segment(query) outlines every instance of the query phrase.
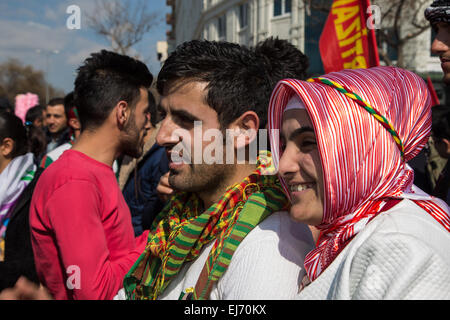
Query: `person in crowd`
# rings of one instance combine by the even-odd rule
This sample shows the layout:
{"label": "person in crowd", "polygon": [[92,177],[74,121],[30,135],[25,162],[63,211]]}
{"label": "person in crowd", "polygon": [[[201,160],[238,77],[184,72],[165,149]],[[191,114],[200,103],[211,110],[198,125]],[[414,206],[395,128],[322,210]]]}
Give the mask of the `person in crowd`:
{"label": "person in crowd", "polygon": [[392,67],[377,67],[369,69],[345,70],[305,81],[289,79],[281,81],[273,91],[268,111],[269,129],[280,130],[280,137],[270,134],[274,162],[279,171],[280,179],[291,202],[290,215],[296,220],[315,226],[320,230],[316,248],[306,255],[305,263],[306,273],[298,299],[450,299],[450,225],[449,210],[444,202],[425,193],[413,185],[413,172],[406,162],[419,153],[430,135],[431,115],[431,99],[425,83],[420,77],[408,71]]}
{"label": "person in crowd", "polygon": [[[450,35],[448,28],[450,20],[450,11],[447,15],[446,7],[450,8],[450,1],[441,1],[434,1],[425,11],[425,17],[430,21],[432,28],[436,31],[436,36],[432,43],[431,50],[434,54],[439,55],[441,62],[442,69],[444,72],[444,83],[448,83],[449,77],[447,74],[450,70],[449,65],[445,62],[450,56],[450,51],[448,45],[450,45],[450,38],[447,36]],[[414,184],[426,192],[431,194],[436,185],[440,173],[445,166],[446,160],[439,156],[434,146],[432,138],[428,142],[417,156],[410,160],[408,164],[414,169]]]}
{"label": "person in crowd", "polygon": [[44,126],[44,117],[46,116],[44,107],[40,105],[36,105],[28,110],[26,114],[25,119],[26,122],[30,122],[34,127],[39,128],[43,128]]}
{"label": "person in crowd", "polygon": [[53,300],[53,298],[45,287],[39,286],[35,283],[29,280],[25,277],[20,277],[17,281],[14,287],[8,288],[0,292],[0,300]]}
{"label": "person in crowd", "polygon": [[35,164],[39,164],[40,160],[46,152],[47,141],[46,136],[43,125],[43,121],[45,117],[44,108],[40,105],[36,105],[28,110],[25,116],[25,127],[27,130],[29,150],[34,156],[34,160]]}
{"label": "person in crowd", "polygon": [[14,109],[13,105],[12,105],[7,97],[0,97],[0,110],[3,110],[7,112],[14,113]]}
{"label": "person in crowd", "polygon": [[425,17],[430,23],[432,28],[435,30],[436,34],[431,46],[431,50],[434,54],[439,55],[441,62],[441,66],[444,73],[443,79],[446,84],[450,84],[450,0],[435,0],[425,11]]}
{"label": "person in crowd", "polygon": [[64,104],[64,98],[52,98],[48,103],[46,110],[46,124],[47,146],[47,153],[51,151],[61,145],[70,141],[70,130],[67,125],[67,121],[66,110]]}
{"label": "person in crowd", "polygon": [[[190,41],[179,45],[165,62],[158,76],[157,89],[161,96],[159,109],[162,120],[156,139],[158,144],[165,147],[169,160],[169,184],[176,191],[154,222],[144,251],[124,279],[124,289],[119,292],[117,299],[289,299],[296,295],[298,280],[303,271],[302,263],[305,255],[313,246],[311,233],[306,225],[292,222],[285,210],[288,202],[275,175],[265,174],[270,163],[270,155],[260,141],[258,158],[251,162],[250,143],[256,143],[256,135],[249,134],[265,127],[268,101],[273,85],[283,77],[304,77],[308,64],[306,56],[286,41],[270,38],[253,49],[226,42]],[[216,159],[191,160],[189,154],[215,149]],[[230,150],[225,147],[225,138],[234,135]],[[225,134],[214,138],[201,139],[212,132]],[[247,151],[238,164],[238,151]]]}
{"label": "person in crowd", "polygon": [[40,281],[55,299],[112,299],[122,285],[123,278],[144,248],[148,232],[135,239],[131,222],[131,215],[120,190],[112,166],[114,160],[122,154],[138,157],[142,154],[145,136],[149,128],[148,109],[148,89],[154,79],[144,63],[130,57],[103,50],[91,55],[78,70],[75,82],[74,98],[82,128],[81,134],[71,149],[66,151],[51,165],[44,171],[36,186],[30,210],[31,237],[37,272]]}
{"label": "person in crowd", "polygon": [[24,276],[34,282],[38,283],[31,244],[29,225],[29,209],[34,188],[41,172],[34,163],[32,153],[28,152],[27,132],[20,119],[12,113],[0,109],[0,240],[1,244],[0,257],[0,291],[6,288],[12,287],[20,276]]}
{"label": "person in crowd", "polygon": [[144,230],[149,230],[152,223],[156,215],[162,210],[164,203],[157,195],[156,188],[162,175],[169,171],[168,160],[164,147],[158,145],[155,141],[156,135],[159,129],[159,125],[157,119],[156,101],[153,93],[149,90],[148,94],[149,104],[150,128],[146,136],[144,145],[143,154],[139,159],[135,159],[126,155],[122,161],[119,173],[119,185],[123,192],[125,200],[131,211],[133,228],[136,236],[142,234]]}
{"label": "person in crowd", "polygon": [[[425,11],[425,17],[430,23],[436,34],[431,46],[431,50],[434,54],[439,55],[441,62],[441,67],[444,73],[443,79],[445,84],[450,85],[450,0],[435,0]],[[448,162],[447,158],[443,158],[439,151],[440,158],[434,156],[436,164],[432,167],[436,168],[436,172],[441,173],[436,180],[433,180],[433,190],[432,194],[439,194],[440,196],[444,196],[442,193],[445,188],[442,178],[442,174],[448,171],[444,168],[448,168]],[[429,147],[436,149],[434,143]]]}
{"label": "person in crowd", "polygon": [[450,206],[450,161],[447,161],[450,157],[450,107],[442,105],[432,107],[432,134],[435,147],[437,151],[442,158],[447,159],[446,165],[440,174],[432,194],[433,195],[442,199]]}
{"label": "person in crowd", "polygon": [[64,101],[65,115],[67,119],[67,126],[69,127],[70,139],[68,142],[64,143],[58,147],[47,153],[42,159],[40,163],[40,167],[46,168],[52,163],[58,159],[63,153],[65,151],[71,148],[76,140],[80,136],[81,132],[81,125],[79,119],[77,108],[74,104],[74,93],[72,92],[65,96]]}

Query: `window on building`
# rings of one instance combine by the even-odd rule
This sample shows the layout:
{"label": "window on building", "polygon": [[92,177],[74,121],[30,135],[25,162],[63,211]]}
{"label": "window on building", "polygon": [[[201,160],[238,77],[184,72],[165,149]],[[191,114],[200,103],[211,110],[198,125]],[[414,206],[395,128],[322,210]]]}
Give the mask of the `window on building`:
{"label": "window on building", "polygon": [[218,36],[219,40],[225,40],[226,38],[226,16],[224,15],[218,18]]}
{"label": "window on building", "polygon": [[245,3],[239,6],[239,25],[240,29],[247,27],[248,23],[248,3]]}
{"label": "window on building", "polygon": [[274,14],[273,14],[275,17],[290,13],[292,10],[292,0],[274,0],[273,9],[274,7]]}
{"label": "window on building", "polygon": [[284,9],[285,9],[284,13],[291,13],[292,9],[292,1],[290,0],[286,0],[284,1],[285,5]]}

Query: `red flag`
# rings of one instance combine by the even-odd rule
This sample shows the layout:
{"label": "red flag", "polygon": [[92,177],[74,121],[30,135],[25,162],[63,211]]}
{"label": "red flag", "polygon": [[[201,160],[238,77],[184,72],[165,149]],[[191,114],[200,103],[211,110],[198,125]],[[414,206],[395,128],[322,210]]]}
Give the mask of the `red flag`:
{"label": "red flag", "polygon": [[376,43],[375,33],[371,17],[371,12],[367,13],[370,2],[369,0],[334,0],[332,6],[331,10],[320,38],[319,46],[323,64],[326,73],[346,69],[367,68],[379,65],[378,49]]}
{"label": "red flag", "polygon": [[440,103],[438,97],[431,80],[429,76],[427,78],[427,82],[428,90],[430,91],[432,100],[432,106],[439,105]]}

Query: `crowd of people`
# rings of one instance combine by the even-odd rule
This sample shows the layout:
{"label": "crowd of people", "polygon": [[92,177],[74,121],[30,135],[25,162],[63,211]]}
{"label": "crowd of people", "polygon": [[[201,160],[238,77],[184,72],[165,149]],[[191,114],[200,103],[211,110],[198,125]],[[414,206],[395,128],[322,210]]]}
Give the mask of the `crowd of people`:
{"label": "crowd of people", "polygon": [[[72,92],[63,98],[53,98],[47,105],[30,108],[23,123],[11,110],[0,110],[0,235],[3,245],[0,266],[0,299],[164,299],[168,300],[317,299],[450,299],[450,169],[448,161],[435,180],[429,170],[429,162],[412,162],[424,149],[433,150],[444,163],[450,156],[450,106],[432,106],[427,84],[414,72],[394,67],[345,70],[307,79],[308,58],[288,41],[270,37],[251,48],[228,42],[194,40],[183,43],[170,54],[155,80],[145,64],[134,58],[104,50],[90,55],[79,68]],[[445,84],[450,83],[450,1],[438,0],[424,13],[437,33],[431,49],[441,57]],[[214,162],[196,159],[198,150],[214,158]],[[261,131],[268,132],[268,141],[256,133]],[[258,152],[252,162],[252,149]],[[417,187],[419,172],[423,181]]]}

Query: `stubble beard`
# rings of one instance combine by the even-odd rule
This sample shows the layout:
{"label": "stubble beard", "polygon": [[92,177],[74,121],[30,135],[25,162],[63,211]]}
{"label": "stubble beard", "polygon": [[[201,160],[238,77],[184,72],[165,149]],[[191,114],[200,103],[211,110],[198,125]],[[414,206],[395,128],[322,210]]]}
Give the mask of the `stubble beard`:
{"label": "stubble beard", "polygon": [[123,140],[122,147],[122,153],[129,156],[133,158],[138,158],[142,155],[143,151],[143,147],[141,144],[140,133],[136,125],[135,119],[134,118],[125,125],[124,130],[126,132],[126,136]]}
{"label": "stubble beard", "polygon": [[208,193],[212,194],[224,188],[224,182],[228,180],[227,178],[230,173],[227,165],[219,164],[191,164],[186,166],[181,170],[171,170],[169,176],[169,184],[176,190],[187,192],[204,193]]}

